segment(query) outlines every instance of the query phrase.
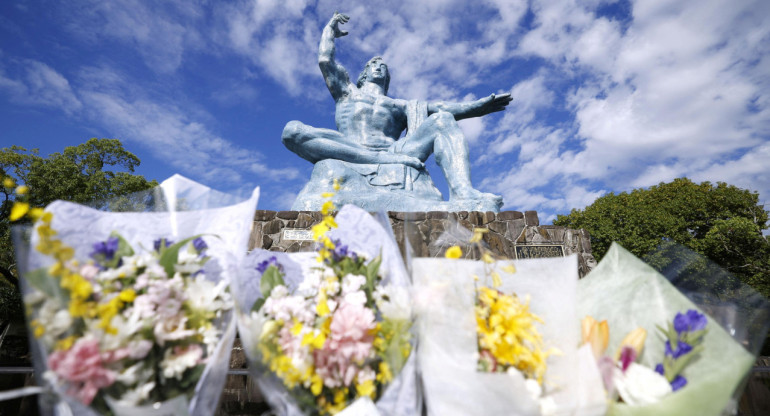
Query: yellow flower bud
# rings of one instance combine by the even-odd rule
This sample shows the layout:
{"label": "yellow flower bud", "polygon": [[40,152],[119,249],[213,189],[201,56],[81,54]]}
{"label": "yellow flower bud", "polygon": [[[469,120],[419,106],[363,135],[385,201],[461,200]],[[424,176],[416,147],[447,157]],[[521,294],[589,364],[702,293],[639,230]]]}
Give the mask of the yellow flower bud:
{"label": "yellow flower bud", "polygon": [[459,259],[462,255],[462,250],[459,246],[455,245],[448,248],[445,253],[445,257],[449,259]]}
{"label": "yellow flower bud", "polygon": [[15,185],[15,183],[13,179],[9,177],[5,177],[3,180],[3,186],[6,188],[13,188]]}
{"label": "yellow flower bud", "polygon": [[9,217],[10,221],[16,221],[23,217],[30,209],[29,203],[23,202],[14,202],[14,203],[11,209],[11,213]]}
{"label": "yellow flower bud", "polygon": [[622,350],[624,346],[628,346],[633,348],[636,352],[638,358],[640,356],[643,349],[646,338],[647,332],[643,327],[639,327],[631,331],[627,334],[620,343],[615,355],[615,361],[619,360]]}
{"label": "yellow flower bud", "polygon": [[605,352],[607,348],[609,339],[609,327],[606,320],[599,322],[589,316],[584,319],[582,325],[583,341],[590,344],[595,358],[600,358]]}

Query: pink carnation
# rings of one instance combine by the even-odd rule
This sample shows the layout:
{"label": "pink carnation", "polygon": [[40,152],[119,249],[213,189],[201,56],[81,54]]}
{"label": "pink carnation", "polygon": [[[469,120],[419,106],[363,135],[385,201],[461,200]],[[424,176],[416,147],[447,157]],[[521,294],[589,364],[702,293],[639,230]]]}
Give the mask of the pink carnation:
{"label": "pink carnation", "polygon": [[332,316],[332,322],[330,326],[331,333],[323,349],[314,352],[314,359],[317,372],[324,380],[324,384],[329,387],[347,386],[351,384],[359,369],[372,351],[372,343],[374,338],[372,331],[376,326],[374,313],[362,305],[349,303],[343,301]]}
{"label": "pink carnation", "polygon": [[91,403],[99,389],[109,386],[114,383],[116,376],[114,372],[103,367],[104,362],[100,353],[98,339],[88,337],[78,339],[70,350],[62,351],[56,351],[48,357],[48,365],[59,377],[69,382],[68,393],[87,405]]}

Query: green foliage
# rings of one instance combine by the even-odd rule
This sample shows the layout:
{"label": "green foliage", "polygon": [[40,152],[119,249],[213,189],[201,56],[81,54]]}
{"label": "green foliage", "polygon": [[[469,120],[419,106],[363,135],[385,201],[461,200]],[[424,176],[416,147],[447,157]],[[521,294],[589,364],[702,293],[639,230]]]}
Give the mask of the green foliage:
{"label": "green foliage", "polygon": [[759,197],[757,193],[720,182],[714,184],[707,182],[697,184],[686,178],[680,178],[668,183],[664,183],[645,189],[637,189],[627,193],[610,193],[597,199],[594,203],[583,210],[573,209],[569,215],[559,215],[554,224],[574,228],[585,228],[590,234],[593,254],[599,261],[614,240],[639,257],[644,256],[662,244],[673,242],[680,244],[708,257],[744,282],[749,284],[766,297],[770,297],[770,241],[760,233],[768,227],[768,214],[759,203]]}
{"label": "green foliage", "polygon": [[[132,173],[141,162],[135,155],[124,149],[120,141],[115,139],[99,139],[93,138],[82,144],[66,148],[60,153],[54,153],[47,157],[40,156],[37,149],[29,149],[19,146],[13,146],[0,149],[0,179],[10,177],[19,185],[24,184],[30,188],[28,200],[32,206],[44,206],[58,199],[82,203],[89,203],[98,208],[104,208],[104,202],[94,204],[95,201],[103,201],[158,186],[156,181],[147,181],[143,176]],[[6,189],[0,185],[0,284],[18,285],[16,266],[11,239],[9,216],[15,197],[12,189]],[[0,304],[11,300],[3,297]],[[125,200],[123,204],[130,205],[131,201]],[[9,317],[0,315],[0,321]]]}

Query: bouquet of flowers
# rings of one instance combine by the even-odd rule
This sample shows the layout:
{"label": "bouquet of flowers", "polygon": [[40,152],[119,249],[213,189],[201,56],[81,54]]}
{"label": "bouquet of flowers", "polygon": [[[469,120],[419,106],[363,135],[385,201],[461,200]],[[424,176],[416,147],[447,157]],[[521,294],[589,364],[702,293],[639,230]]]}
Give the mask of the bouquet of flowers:
{"label": "bouquet of flowers", "polygon": [[[161,198],[166,201],[186,195],[184,211],[112,213],[60,201],[48,206],[26,235],[17,245],[24,284],[24,298],[28,311],[36,369],[40,378],[62,397],[76,414],[111,413],[118,415],[147,414],[210,414],[214,412],[224,380],[235,328],[228,283],[238,265],[237,254],[245,249],[248,228],[233,228],[248,224],[256,204],[257,193],[239,204],[217,207],[212,205],[210,190],[180,177],[174,177],[160,186],[167,194]],[[193,195],[205,198],[205,210],[191,209],[203,203]]]}
{"label": "bouquet of flowers", "polygon": [[279,415],[310,414],[378,414],[399,415],[418,414],[420,406],[414,370],[411,303],[408,278],[392,238],[367,212],[347,205],[338,214],[336,220],[329,215],[314,229],[320,243],[316,253],[285,254],[258,250],[248,256],[245,267],[254,277],[244,276],[236,295],[239,329],[244,347],[265,398]]}
{"label": "bouquet of flowers", "polygon": [[605,408],[600,376],[591,358],[578,348],[579,334],[574,322],[576,307],[577,266],[575,256],[560,258],[525,260],[514,262],[497,259],[481,246],[483,229],[471,231],[456,227],[445,232],[446,236],[437,240],[437,244],[461,244],[476,251],[481,261],[463,260],[464,253],[459,245],[453,245],[446,250],[444,258],[416,258],[412,264],[419,331],[419,345],[418,356],[423,377],[428,415],[464,415],[469,414],[512,415],[603,414]]}
{"label": "bouquet of flowers", "polygon": [[[735,279],[718,269],[703,267],[706,263],[692,252],[670,251],[664,254],[679,265],[669,279],[614,243],[598,266],[578,284],[578,314],[583,317],[583,338],[593,351],[611,401],[610,415],[719,415],[730,406],[732,397],[740,392],[737,388],[752,365],[768,327],[770,308],[764,299],[741,284],[733,284]],[[682,264],[697,260],[700,270],[684,279]],[[668,279],[690,284],[687,296],[678,290]],[[608,348],[616,353],[611,358],[604,354]],[[721,289],[713,291],[715,282]]]}

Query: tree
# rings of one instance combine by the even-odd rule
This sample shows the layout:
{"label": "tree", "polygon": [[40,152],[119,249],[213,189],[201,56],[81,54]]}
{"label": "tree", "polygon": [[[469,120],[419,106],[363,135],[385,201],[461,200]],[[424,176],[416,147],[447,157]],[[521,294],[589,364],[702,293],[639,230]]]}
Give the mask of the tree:
{"label": "tree", "polygon": [[610,193],[601,197],[583,210],[573,209],[569,215],[559,215],[553,224],[573,228],[585,228],[590,234],[593,254],[599,261],[614,240],[639,257],[643,257],[663,243],[675,242],[706,256],[747,284],[752,286],[766,297],[770,297],[770,242],[761,232],[768,228],[768,213],[759,202],[759,197],[757,193],[720,182],[715,185],[709,182],[697,184],[686,178],[680,178],[668,183],[661,183],[648,189],[637,189],[627,193]]}
{"label": "tree", "polygon": [[[120,141],[116,139],[101,139],[93,138],[77,146],[67,147],[60,153],[54,153],[47,157],[40,156],[37,149],[28,149],[18,146],[0,149],[0,180],[10,177],[17,184],[26,184],[30,189],[28,197],[31,205],[42,207],[55,200],[59,199],[82,203],[92,203],[148,189],[158,185],[156,181],[147,181],[143,176],[132,174],[141,161],[135,155],[124,149]],[[0,186],[2,200],[0,206],[0,287],[5,286],[0,295],[5,294],[9,285],[18,286],[18,282],[10,230],[9,216],[15,197],[12,189],[7,189]],[[0,313],[11,313],[0,309]],[[0,315],[0,320],[7,317]]]}

